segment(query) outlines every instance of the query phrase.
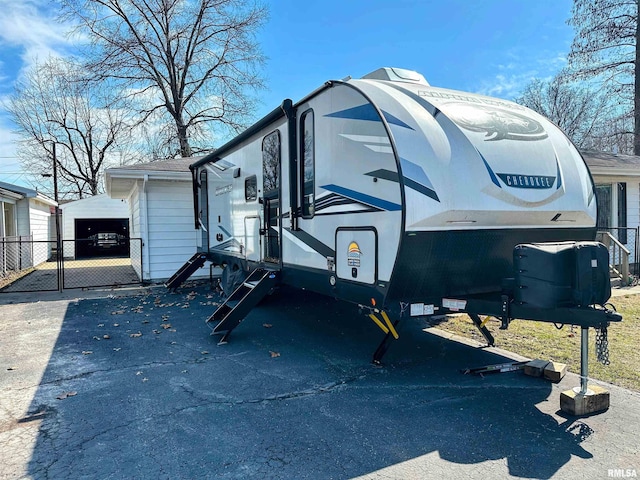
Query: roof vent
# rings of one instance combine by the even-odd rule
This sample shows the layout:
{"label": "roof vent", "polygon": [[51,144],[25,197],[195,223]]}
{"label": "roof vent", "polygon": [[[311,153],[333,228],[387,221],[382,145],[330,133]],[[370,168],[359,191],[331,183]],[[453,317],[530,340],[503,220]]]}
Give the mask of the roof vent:
{"label": "roof vent", "polygon": [[384,67],[363,76],[362,79],[373,79],[391,81],[416,83],[425,85],[429,85],[423,75],[417,72],[410,70],[400,68]]}

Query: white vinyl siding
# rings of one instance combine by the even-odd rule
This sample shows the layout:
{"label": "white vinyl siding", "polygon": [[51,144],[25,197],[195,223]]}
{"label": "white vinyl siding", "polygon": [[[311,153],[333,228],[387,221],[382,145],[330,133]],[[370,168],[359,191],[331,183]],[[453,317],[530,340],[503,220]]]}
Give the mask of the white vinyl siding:
{"label": "white vinyl siding", "polygon": [[146,213],[148,213],[148,229],[147,236],[149,257],[148,261],[149,279],[154,280],[165,280],[172,276],[196,251],[196,232],[193,226],[193,210],[191,182],[151,181],[147,183],[147,200]]}
{"label": "white vinyl siding", "polygon": [[31,235],[30,223],[29,210],[29,199],[25,198],[26,199],[19,200],[16,205],[17,221],[17,235],[22,236],[27,236]]}
{"label": "white vinyl siding", "polygon": [[53,244],[50,238],[50,221],[51,215],[50,210],[50,206],[35,199],[29,199],[29,219],[30,233],[33,237],[34,244],[33,247],[33,262],[35,266],[46,261],[50,258]]}

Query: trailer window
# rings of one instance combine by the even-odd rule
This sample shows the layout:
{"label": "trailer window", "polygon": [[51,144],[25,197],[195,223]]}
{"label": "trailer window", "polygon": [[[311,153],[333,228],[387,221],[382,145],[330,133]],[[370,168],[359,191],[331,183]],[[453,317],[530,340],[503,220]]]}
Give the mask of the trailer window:
{"label": "trailer window", "polygon": [[275,131],[264,137],[262,146],[263,168],[263,194],[265,195],[278,190],[279,186],[280,154],[280,138],[279,131]]}
{"label": "trailer window", "polygon": [[245,181],[245,200],[248,202],[257,200],[257,178],[255,174],[251,176],[246,178]]}
{"label": "trailer window", "polygon": [[314,216],[315,194],[314,141],[314,116],[312,110],[308,110],[302,114],[300,122],[302,133],[300,136],[301,140],[301,144],[300,149],[302,154],[301,171],[302,212],[303,218],[310,218]]}

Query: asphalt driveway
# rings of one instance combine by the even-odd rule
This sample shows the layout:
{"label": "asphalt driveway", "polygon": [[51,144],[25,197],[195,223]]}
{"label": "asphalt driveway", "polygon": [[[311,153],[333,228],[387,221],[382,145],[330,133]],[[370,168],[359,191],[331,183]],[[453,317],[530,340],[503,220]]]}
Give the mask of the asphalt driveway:
{"label": "asphalt driveway", "polygon": [[309,293],[285,291],[261,305],[233,332],[228,345],[218,346],[203,321],[213,312],[218,299],[205,284],[171,294],[161,288],[82,292],[82,299],[60,294],[4,294],[0,300],[0,478],[222,478],[342,479],[347,478],[608,478],[612,469],[640,472],[638,430],[640,423],[640,394],[611,386],[611,407],[607,412],[586,418],[565,417],[559,410],[559,392],[579,384],[576,375],[568,375],[558,386],[517,372],[481,376],[461,375],[461,368],[504,362],[513,357],[496,349],[485,349],[448,339],[418,319],[407,323],[386,356],[383,368],[372,365],[369,360],[383,334],[355,307]]}

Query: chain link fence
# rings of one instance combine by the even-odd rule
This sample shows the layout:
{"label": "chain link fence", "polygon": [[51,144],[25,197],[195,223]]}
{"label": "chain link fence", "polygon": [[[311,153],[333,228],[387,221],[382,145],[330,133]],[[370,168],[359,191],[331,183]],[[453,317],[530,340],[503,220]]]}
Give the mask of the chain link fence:
{"label": "chain link fence", "polygon": [[56,242],[46,241],[34,241],[31,236],[22,236],[18,237],[4,237],[0,243],[0,289],[7,292],[30,291],[54,291],[59,289],[58,263],[56,256]]}
{"label": "chain link fence", "polygon": [[79,240],[65,240],[61,242],[61,256],[57,255],[56,242],[34,241],[29,237],[11,238],[4,239],[0,244],[0,292],[11,292],[55,291],[61,288],[67,289],[131,285],[143,283],[142,240],[138,238],[128,239],[118,236],[113,237],[109,235]]}
{"label": "chain link fence", "polygon": [[[97,238],[78,240],[63,240],[63,288],[84,288],[106,286],[116,286],[138,284],[142,282],[141,276],[133,266],[132,257],[137,260],[140,256],[141,246],[141,239],[135,239],[117,238],[114,233],[114,237]],[[70,252],[86,252],[81,256],[71,256]]]}

